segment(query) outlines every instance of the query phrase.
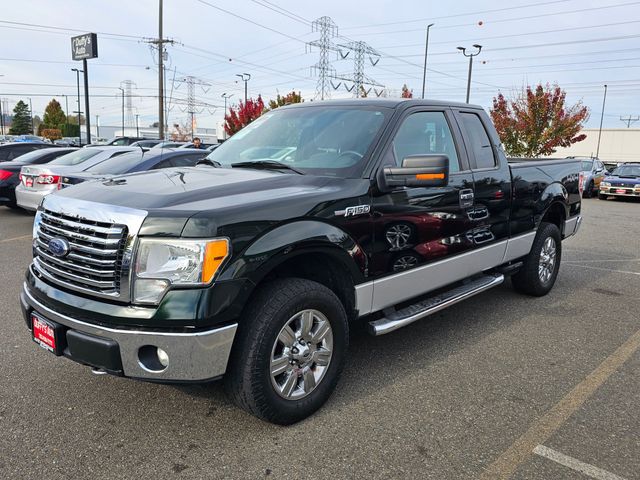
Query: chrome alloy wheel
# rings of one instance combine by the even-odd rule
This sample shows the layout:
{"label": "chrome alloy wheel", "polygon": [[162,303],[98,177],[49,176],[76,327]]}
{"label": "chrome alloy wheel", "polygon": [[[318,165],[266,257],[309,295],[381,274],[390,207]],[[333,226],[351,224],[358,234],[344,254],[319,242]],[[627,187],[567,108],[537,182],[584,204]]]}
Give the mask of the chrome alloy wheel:
{"label": "chrome alloy wheel", "polygon": [[556,242],[553,237],[547,237],[541,249],[538,270],[539,279],[544,283],[548,282],[554,271],[556,260]]}
{"label": "chrome alloy wheel", "polygon": [[330,322],[325,315],[315,309],[308,309],[297,313],[289,319],[280,331],[273,345],[270,364],[271,383],[278,395],[287,400],[297,400],[310,394],[321,382],[331,362],[333,346],[333,334]]}
{"label": "chrome alloy wheel", "polygon": [[401,249],[405,247],[408,243],[411,237],[412,231],[411,226],[404,224],[396,224],[388,229],[385,235],[387,240],[390,244],[393,249]]}

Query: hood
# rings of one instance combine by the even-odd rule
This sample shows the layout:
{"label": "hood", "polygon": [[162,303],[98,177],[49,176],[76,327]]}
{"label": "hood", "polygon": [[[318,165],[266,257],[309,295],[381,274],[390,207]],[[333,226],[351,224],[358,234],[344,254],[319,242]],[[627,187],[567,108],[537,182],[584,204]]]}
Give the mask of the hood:
{"label": "hood", "polygon": [[636,177],[628,176],[630,177],[623,176],[611,175],[607,175],[602,181],[608,182],[614,185],[627,184],[640,184],[640,178]]}
{"label": "hood", "polygon": [[239,168],[216,168],[208,166],[171,168],[113,177],[101,181],[85,182],[55,193],[60,196],[144,210],[149,213],[140,234],[155,235],[181,235],[184,227],[184,234],[190,236],[214,236],[221,225],[242,222],[278,222],[291,218],[302,217],[324,202],[339,198],[366,194],[370,182],[360,179],[344,179],[283,173],[274,171]]}

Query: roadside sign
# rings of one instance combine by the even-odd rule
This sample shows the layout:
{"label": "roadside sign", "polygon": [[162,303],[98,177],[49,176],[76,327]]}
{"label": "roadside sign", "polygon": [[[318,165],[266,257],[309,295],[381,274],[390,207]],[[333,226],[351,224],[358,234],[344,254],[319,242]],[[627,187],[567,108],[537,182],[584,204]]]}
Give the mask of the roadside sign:
{"label": "roadside sign", "polygon": [[98,58],[98,51],[97,36],[94,32],[76,36],[71,38],[72,52],[72,60],[82,60],[90,58]]}

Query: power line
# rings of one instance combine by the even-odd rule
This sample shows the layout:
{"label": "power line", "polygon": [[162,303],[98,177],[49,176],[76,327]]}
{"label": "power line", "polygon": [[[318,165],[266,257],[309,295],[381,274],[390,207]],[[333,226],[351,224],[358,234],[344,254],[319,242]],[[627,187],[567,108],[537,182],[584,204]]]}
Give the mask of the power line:
{"label": "power line", "polygon": [[464,13],[448,15],[436,17],[423,18],[410,20],[373,24],[347,27],[342,30],[350,30],[368,28],[376,26],[382,26],[403,24],[412,23],[420,23],[443,19],[460,17],[483,14],[486,13],[493,13],[524,8],[537,7],[553,4],[561,3],[565,3],[572,0],[557,0],[540,3],[535,3],[517,6],[507,7],[495,9]]}
{"label": "power line", "polygon": [[310,22],[306,20],[279,7],[268,2],[264,2],[257,0],[251,0],[252,2],[257,4],[263,7],[273,11],[279,14],[287,17],[293,20],[306,25],[310,25]]}

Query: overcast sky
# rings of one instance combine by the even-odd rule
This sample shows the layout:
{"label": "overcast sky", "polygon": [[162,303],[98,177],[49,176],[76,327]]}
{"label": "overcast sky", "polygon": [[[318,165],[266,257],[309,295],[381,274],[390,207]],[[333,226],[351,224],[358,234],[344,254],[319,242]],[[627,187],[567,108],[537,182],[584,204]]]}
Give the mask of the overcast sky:
{"label": "overcast sky", "polygon": [[[319,39],[310,22],[324,15],[333,18],[340,35],[332,40],[336,45],[363,40],[382,55],[375,67],[367,60],[364,74],[387,88],[391,96],[398,96],[404,82],[419,96],[422,88],[422,68],[426,24],[435,23],[431,29],[426,97],[464,102],[468,61],[455,47],[482,44],[484,49],[474,60],[471,102],[488,107],[499,90],[508,95],[528,84],[556,82],[567,91],[569,102],[582,101],[592,111],[588,126],[599,126],[604,84],[609,84],[604,122],[604,127],[624,127],[619,116],[640,115],[640,1],[618,0],[545,0],[535,3],[531,0],[510,2],[458,0],[454,2],[372,0],[368,2],[268,0],[164,0],[164,32],[177,43],[168,47],[167,93],[172,99],[169,123],[186,122],[187,87],[181,80],[187,75],[196,76],[201,84],[195,87],[198,127],[215,127],[223,115],[221,93],[232,94],[231,103],[243,97],[243,85],[235,75],[250,72],[249,97],[261,94],[266,101],[280,92],[301,91],[305,100],[314,98],[317,80],[310,68],[318,59],[319,49],[306,47],[306,42]],[[63,0],[26,0],[5,5],[1,16],[0,97],[9,99],[10,109],[18,99],[32,98],[34,114],[40,114],[53,95],[65,106],[64,94],[68,95],[69,110],[76,110],[76,76],[70,69],[82,64],[71,60],[70,36],[85,32],[98,32],[99,58],[89,60],[90,94],[100,95],[91,99],[92,122],[98,114],[102,125],[120,125],[120,92],[117,88],[125,80],[134,81],[132,104],[142,126],[157,121],[157,64],[143,37],[158,37],[158,0]],[[353,74],[352,55],[339,61],[334,52],[330,57],[338,74]],[[342,86],[331,94],[333,98],[352,96]]]}

